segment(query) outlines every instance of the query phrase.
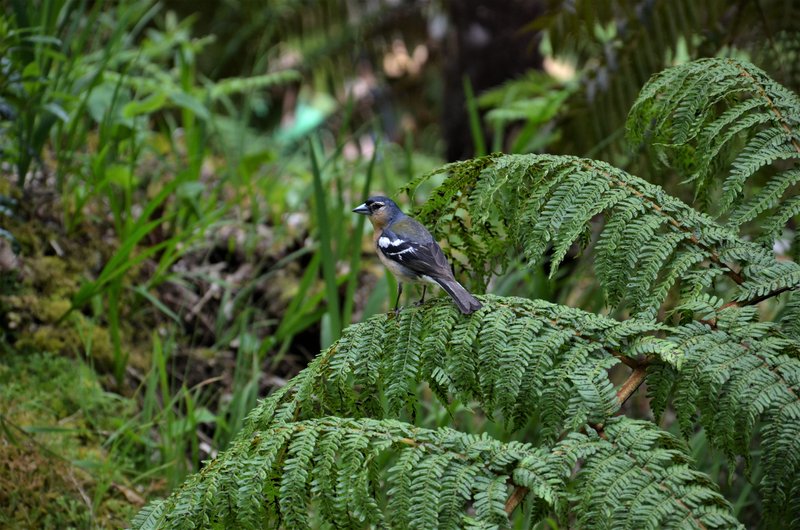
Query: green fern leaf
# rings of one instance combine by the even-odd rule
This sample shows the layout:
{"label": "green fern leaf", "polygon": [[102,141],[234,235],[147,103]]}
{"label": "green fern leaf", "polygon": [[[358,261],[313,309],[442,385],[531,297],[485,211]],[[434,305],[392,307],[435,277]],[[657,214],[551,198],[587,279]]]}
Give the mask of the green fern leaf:
{"label": "green fern leaf", "polygon": [[[562,156],[536,155],[494,155],[477,164],[471,162],[449,164],[450,177],[438,188],[437,196],[454,198],[452,203],[436,199],[434,209],[426,204],[419,214],[423,221],[444,233],[462,233],[488,222],[493,228],[482,233],[481,238],[501,242],[499,234],[512,239],[512,244],[475,244],[461,237],[449,241],[451,247],[469,258],[477,275],[484,275],[486,263],[505,265],[510,258],[509,248],[520,248],[529,266],[534,267],[545,258],[547,249],[552,245],[551,275],[581,234],[590,229],[596,214],[605,213],[606,223],[600,232],[595,249],[595,269],[611,304],[626,302],[633,311],[648,319],[656,316],[677,282],[687,282],[687,292],[697,294],[710,288],[712,280],[721,273],[740,284],[739,268],[747,267],[751,282],[769,283],[776,258],[760,246],[738,237],[734,232],[665,193],[662,189],[601,162]],[[464,204],[459,193],[470,193],[470,201]],[[633,271],[630,276],[618,271]]]}
{"label": "green fern leaf", "polygon": [[[696,184],[697,195],[705,195],[715,180],[721,181],[721,197],[711,202],[718,218],[730,212],[727,223],[734,228],[759,218],[783,226],[797,212],[786,218],[781,208],[771,214],[767,212],[796,195],[798,180],[796,165],[800,158],[800,98],[768,77],[764,72],[749,63],[732,59],[704,59],[670,68],[653,77],[642,90],[628,117],[627,127],[629,140],[636,145],[647,144],[661,162],[672,167]],[[770,243],[778,234],[777,225],[760,231],[760,238]],[[767,182],[759,188],[745,187],[747,183],[761,184],[758,178]],[[789,161],[788,169],[781,161]]]}

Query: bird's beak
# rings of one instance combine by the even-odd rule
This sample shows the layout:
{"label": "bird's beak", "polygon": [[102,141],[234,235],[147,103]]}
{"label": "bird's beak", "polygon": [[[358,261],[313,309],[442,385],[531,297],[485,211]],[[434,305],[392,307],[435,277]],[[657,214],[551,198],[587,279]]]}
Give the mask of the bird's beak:
{"label": "bird's beak", "polygon": [[366,204],[367,203],[363,203],[351,211],[355,213],[366,215],[370,215],[370,211]]}

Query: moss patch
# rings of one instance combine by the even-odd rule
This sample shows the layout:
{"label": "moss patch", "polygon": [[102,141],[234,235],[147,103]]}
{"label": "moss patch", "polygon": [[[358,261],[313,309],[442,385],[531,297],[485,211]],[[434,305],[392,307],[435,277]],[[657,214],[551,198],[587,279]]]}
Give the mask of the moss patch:
{"label": "moss patch", "polygon": [[49,352],[74,357],[91,357],[96,368],[102,371],[109,371],[113,365],[113,347],[108,329],[77,311],[72,313],[68,319],[60,320],[71,308],[71,300],[79,286],[79,271],[77,265],[57,256],[23,256],[18,285],[12,292],[0,296],[0,324],[10,332],[6,338],[19,352]]}
{"label": "moss patch", "polygon": [[140,506],[140,497],[120,471],[121,466],[102,446],[109,433],[120,427],[123,418],[131,416],[135,408],[134,403],[104,391],[92,370],[82,362],[46,354],[5,356],[0,361],[0,528],[123,528]]}

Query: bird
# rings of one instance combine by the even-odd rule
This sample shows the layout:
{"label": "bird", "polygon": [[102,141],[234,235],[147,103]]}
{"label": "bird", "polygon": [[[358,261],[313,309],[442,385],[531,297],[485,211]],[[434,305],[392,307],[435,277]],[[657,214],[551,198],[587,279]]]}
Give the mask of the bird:
{"label": "bird", "polygon": [[384,196],[373,196],[351,211],[355,213],[366,215],[374,229],[373,239],[379,259],[398,279],[398,290],[394,310],[397,314],[403,283],[423,283],[423,292],[419,304],[423,303],[427,284],[438,285],[448,293],[462,314],[471,314],[482,307],[480,302],[455,279],[450,266],[441,248],[431,234],[421,223],[404,213],[393,200]]}

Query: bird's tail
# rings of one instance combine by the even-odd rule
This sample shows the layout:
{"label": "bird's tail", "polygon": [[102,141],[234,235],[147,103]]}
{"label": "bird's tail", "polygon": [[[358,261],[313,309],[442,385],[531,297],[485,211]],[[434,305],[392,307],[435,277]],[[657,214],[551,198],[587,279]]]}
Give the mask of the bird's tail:
{"label": "bird's tail", "polygon": [[459,283],[455,280],[441,279],[436,279],[437,283],[448,293],[463,314],[470,314],[482,307],[481,303]]}

